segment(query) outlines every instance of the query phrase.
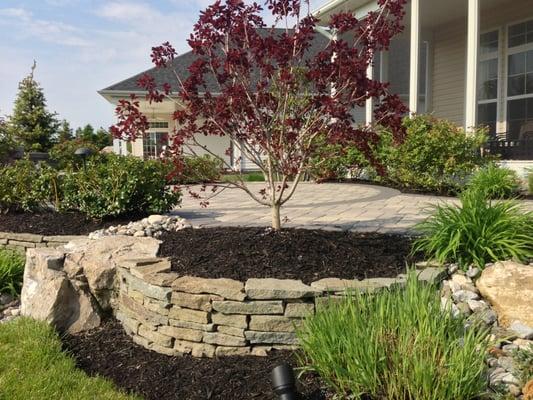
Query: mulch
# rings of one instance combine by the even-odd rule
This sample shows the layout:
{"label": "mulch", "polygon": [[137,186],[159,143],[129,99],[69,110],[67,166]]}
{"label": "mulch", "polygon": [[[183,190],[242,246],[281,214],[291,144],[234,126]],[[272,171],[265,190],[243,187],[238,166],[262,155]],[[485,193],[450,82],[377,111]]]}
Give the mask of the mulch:
{"label": "mulch", "polygon": [[394,277],[406,270],[406,264],[422,259],[418,256],[410,256],[412,239],[406,236],[386,234],[326,231],[322,230],[288,229],[277,232],[263,228],[224,228],[185,229],[177,232],[163,234],[160,256],[171,258],[172,270],[182,275],[190,275],[207,278],[228,278],[244,281],[250,278],[300,279],[307,284],[323,278],[334,277],[346,279],[361,279],[377,277]]}
{"label": "mulch", "polygon": [[[109,321],[95,330],[63,338],[64,349],[76,359],[77,366],[92,376],[98,375],[110,379],[120,388],[128,392],[143,396],[145,400],[205,400],[278,399],[271,389],[270,373],[273,368],[283,363],[288,363],[295,367],[297,366],[295,355],[290,352],[274,352],[267,357],[226,357],[209,359],[192,357],[187,355],[180,357],[172,357],[153,352],[134,344],[116,321]],[[333,398],[323,391],[317,376],[307,374],[298,384],[302,400],[325,400]]]}
{"label": "mulch", "polygon": [[43,235],[86,235],[96,230],[106,228],[110,226],[124,224],[144,218],[147,215],[136,213],[103,220],[96,220],[87,218],[84,214],[76,212],[61,213],[53,212],[42,212],[38,213],[16,213],[0,214],[0,232],[29,233]]}

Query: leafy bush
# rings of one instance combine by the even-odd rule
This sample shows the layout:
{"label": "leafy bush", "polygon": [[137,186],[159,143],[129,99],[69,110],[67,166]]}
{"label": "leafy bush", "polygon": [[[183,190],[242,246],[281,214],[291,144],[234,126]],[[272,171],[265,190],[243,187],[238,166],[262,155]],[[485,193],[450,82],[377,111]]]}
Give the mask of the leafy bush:
{"label": "leafy bush", "polygon": [[245,175],[245,180],[248,182],[264,182],[265,180],[265,178],[263,174],[259,172],[252,172]]}
{"label": "leafy bush", "polygon": [[515,350],[513,353],[513,358],[515,361],[515,373],[518,378],[524,386],[528,382],[533,379],[533,344],[530,343],[527,347]]}
{"label": "leafy bush", "polygon": [[493,163],[492,163],[477,172],[472,178],[468,186],[473,190],[484,191],[487,197],[491,199],[511,198],[519,193],[520,187],[520,181],[516,173],[512,170],[505,168],[501,168]]}
{"label": "leafy bush", "polygon": [[87,167],[76,172],[70,171],[63,176],[62,184],[64,199],[61,206],[63,210],[78,210],[93,218],[102,218],[137,212],[156,213],[166,212],[178,204],[180,199],[180,193],[167,186],[167,177],[171,170],[171,166],[156,160],[144,161],[135,157],[126,157],[114,155],[109,155],[105,158],[89,160]]}
{"label": "leafy bush", "polygon": [[374,294],[356,292],[339,301],[331,301],[326,306],[318,308],[316,315],[308,318],[297,332],[304,353],[301,362],[306,365],[305,369],[317,372],[328,386],[341,398],[357,398],[368,396],[373,399],[404,400],[451,400],[476,398],[486,390],[484,351],[479,350],[487,345],[487,331],[475,326],[465,331],[463,317],[454,318],[450,310],[442,310],[439,292],[433,287],[422,283],[411,273],[405,288],[396,288]]}
{"label": "leafy bush", "polygon": [[176,178],[176,183],[183,184],[209,183],[220,180],[223,169],[223,164],[221,160],[207,155],[202,156],[188,157],[183,158],[183,170],[179,172],[178,176]]}
{"label": "leafy bush", "polygon": [[45,208],[52,204],[58,205],[61,199],[61,191],[57,172],[46,164],[43,163],[36,166],[28,160],[20,160],[11,165],[0,168],[0,211],[4,212],[15,211],[37,211]]}
{"label": "leafy bush", "polygon": [[74,168],[76,169],[82,166],[82,160],[80,156],[75,155],[76,150],[83,147],[91,149],[94,155],[99,155],[99,149],[97,146],[90,142],[79,139],[73,139],[54,145],[50,152],[51,159],[57,163],[57,168],[63,170],[63,169]]}
{"label": "leafy bush", "polygon": [[425,221],[418,225],[417,229],[423,236],[414,243],[414,251],[420,251],[439,262],[455,262],[465,268],[472,263],[482,268],[489,262],[510,259],[525,261],[533,256],[533,213],[522,211],[518,204],[510,200],[503,200],[494,202],[487,198],[484,190],[467,190],[461,194],[461,206],[449,204],[435,206],[433,214]]}
{"label": "leafy bush", "polygon": [[111,382],[100,377],[90,377],[76,367],[76,360],[62,351],[62,344],[58,334],[47,322],[34,320],[22,317],[8,323],[0,324],[0,379],[1,385],[0,398],[12,400],[47,399],[106,400],[141,400],[138,396],[126,394],[118,390]]}
{"label": "leafy bush", "polygon": [[401,145],[391,147],[384,163],[387,168],[387,180],[397,185],[412,189],[434,191],[442,193],[457,193],[462,190],[473,171],[486,164],[490,160],[483,157],[480,150],[487,139],[484,130],[479,130],[471,134],[466,132],[452,123],[444,120],[440,120],[428,115],[423,115],[412,118],[406,118],[403,123],[406,128],[406,139]]}
{"label": "leafy bush", "polygon": [[23,255],[13,251],[0,249],[0,293],[7,293],[13,296],[19,295],[22,286],[22,282],[25,260]]}

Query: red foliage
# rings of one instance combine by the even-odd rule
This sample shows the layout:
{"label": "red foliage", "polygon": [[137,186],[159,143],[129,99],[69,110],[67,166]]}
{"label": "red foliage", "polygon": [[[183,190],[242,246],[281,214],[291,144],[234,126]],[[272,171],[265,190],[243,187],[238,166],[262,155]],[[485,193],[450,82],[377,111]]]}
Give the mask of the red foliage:
{"label": "red foliage", "polygon": [[[255,3],[247,4],[241,0],[217,0],[201,14],[188,41],[196,60],[190,65],[188,76],[176,76],[172,89],[180,106],[174,115],[178,128],[173,135],[169,153],[176,155],[199,134],[226,136],[268,176],[283,177],[280,185],[269,181],[270,191],[268,202],[259,196],[253,198],[265,204],[285,203],[292,194],[299,178],[305,171],[317,135],[325,135],[329,142],[357,146],[371,159],[370,144],[376,142],[377,135],[371,126],[355,126],[352,114],[354,108],[363,106],[370,97],[380,100],[374,111],[376,124],[388,126],[398,142],[403,136],[401,120],[407,109],[396,95],[389,93],[388,84],[368,78],[367,70],[376,52],[387,50],[393,36],[401,31],[406,0],[377,0],[380,8],[360,20],[347,12],[333,16],[329,23],[330,32],[338,33],[317,52],[310,52],[313,41],[322,34],[316,30],[317,18],[302,12],[301,0],[266,0],[265,4],[276,21],[295,20],[294,29],[268,29],[261,15],[262,7]],[[119,122],[112,132],[121,137],[137,138],[145,122],[134,109],[138,107],[138,102],[124,102],[117,107]],[[169,97],[171,90],[170,82],[159,89],[150,75],[143,75],[138,84],[147,91],[147,100],[157,102]],[[176,54],[174,49],[168,42],[152,49],[152,59],[157,67],[170,69]],[[296,178],[295,186],[286,191],[289,178]]]}

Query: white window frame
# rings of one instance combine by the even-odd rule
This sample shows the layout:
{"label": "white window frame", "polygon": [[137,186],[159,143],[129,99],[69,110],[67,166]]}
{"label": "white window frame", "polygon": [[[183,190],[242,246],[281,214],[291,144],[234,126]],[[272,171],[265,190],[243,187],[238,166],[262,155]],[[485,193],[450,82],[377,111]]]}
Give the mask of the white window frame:
{"label": "white window frame", "polygon": [[[153,121],[149,121],[150,128],[146,131],[146,135],[149,136],[152,134],[158,135],[156,134],[166,135],[168,140],[170,132],[170,123],[167,121],[155,120],[151,120]],[[147,155],[145,152],[145,143],[146,137],[143,137],[143,159],[157,159],[160,155]],[[166,124],[166,127],[163,125]],[[156,148],[157,150],[157,143]]]}
{"label": "white window frame", "polygon": [[[502,99],[503,114],[502,112],[503,120],[503,124],[506,134],[509,130],[508,111],[508,105],[509,101],[533,98],[533,93],[514,96],[508,96],[508,88],[509,56],[520,53],[531,51],[533,50],[533,42],[510,48],[508,39],[510,35],[509,31],[512,26],[526,22],[533,21],[533,15],[531,17],[510,23],[505,26],[505,36],[503,60],[504,64],[503,74],[504,78],[504,87]],[[527,77],[527,71],[526,73],[526,79]]]}
{"label": "white window frame", "polygon": [[503,33],[503,27],[495,28],[484,30],[480,33],[480,37],[485,34],[493,32],[498,32],[498,47],[496,51],[490,53],[482,54],[479,51],[478,67],[478,71],[482,62],[497,59],[498,64],[497,69],[497,98],[480,100],[478,95],[479,93],[476,94],[477,100],[477,108],[479,105],[496,103],[496,137],[500,132],[500,120],[502,109],[501,99],[502,91],[502,85],[504,78],[502,72],[503,65],[502,62],[502,50],[503,40],[505,40]]}

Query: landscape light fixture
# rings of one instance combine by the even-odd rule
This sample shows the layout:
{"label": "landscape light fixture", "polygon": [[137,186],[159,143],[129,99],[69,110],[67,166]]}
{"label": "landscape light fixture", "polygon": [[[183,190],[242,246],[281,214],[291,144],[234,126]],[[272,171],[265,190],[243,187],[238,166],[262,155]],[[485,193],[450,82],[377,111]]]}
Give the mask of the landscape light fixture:
{"label": "landscape light fixture", "polygon": [[273,369],[271,374],[272,382],[274,393],[278,395],[280,400],[298,400],[298,394],[296,390],[296,383],[293,370],[291,366],[287,364],[283,364],[278,366]]}
{"label": "landscape light fixture", "polygon": [[89,156],[94,152],[90,149],[85,147],[80,148],[76,149],[74,154],[82,158],[84,168],[84,172],[86,169],[86,160],[88,156]]}

